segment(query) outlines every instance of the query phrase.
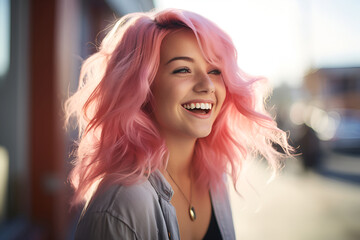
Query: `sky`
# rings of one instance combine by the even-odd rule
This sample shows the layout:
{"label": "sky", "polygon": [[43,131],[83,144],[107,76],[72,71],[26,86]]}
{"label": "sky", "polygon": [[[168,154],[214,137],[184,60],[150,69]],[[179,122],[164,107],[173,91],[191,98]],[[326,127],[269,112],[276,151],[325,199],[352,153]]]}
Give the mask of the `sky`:
{"label": "sky", "polygon": [[[291,86],[300,86],[303,76],[310,68],[360,66],[360,0],[354,0],[215,0],[153,0],[157,9],[172,8],[180,8],[196,12],[208,18],[217,24],[231,36],[238,51],[238,63],[241,69],[252,75],[262,75],[268,78],[275,87],[285,83]],[[0,76],[7,72],[9,64],[10,39],[9,22],[10,17],[9,10],[9,0],[0,0],[0,50]]]}
{"label": "sky", "polygon": [[360,66],[360,1],[354,0],[232,0],[155,0],[155,7],[160,10],[166,8],[180,8],[196,12],[208,18],[217,24],[231,36],[238,52],[238,63],[241,69],[253,75],[265,75],[275,87],[285,83],[291,86],[300,86],[303,76],[310,68]]}

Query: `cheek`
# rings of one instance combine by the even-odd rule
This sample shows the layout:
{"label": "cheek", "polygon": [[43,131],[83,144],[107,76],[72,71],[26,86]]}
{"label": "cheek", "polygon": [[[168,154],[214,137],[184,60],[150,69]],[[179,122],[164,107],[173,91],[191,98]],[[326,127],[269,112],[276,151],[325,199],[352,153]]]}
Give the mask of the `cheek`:
{"label": "cheek", "polygon": [[173,115],[174,103],[175,105],[176,100],[176,96],[173,88],[167,84],[161,83],[162,84],[157,84],[154,88],[154,106],[153,106],[156,119],[160,123],[168,121],[169,116]]}
{"label": "cheek", "polygon": [[218,95],[217,97],[220,104],[221,102],[221,106],[222,105],[226,97],[226,88],[224,83],[222,81],[217,88],[217,95]]}
{"label": "cheek", "polygon": [[158,88],[156,93],[155,94],[155,102],[156,106],[163,108],[161,109],[168,108],[170,104],[170,103],[174,101],[174,94],[172,94],[172,89],[170,89],[166,86],[161,86],[163,87]]}
{"label": "cheek", "polygon": [[223,83],[219,83],[216,87],[216,95],[218,107],[216,109],[215,115],[215,119],[213,120],[216,120],[218,116],[221,111],[224,102],[226,97],[226,88],[224,84]]}
{"label": "cheek", "polygon": [[156,119],[159,120],[162,118],[163,118],[163,112],[165,107],[166,99],[166,95],[164,91],[162,91],[162,89],[157,87],[155,91],[154,92],[154,106],[153,106]]}
{"label": "cheek", "polygon": [[182,99],[186,96],[189,91],[189,86],[187,86],[187,84],[182,83],[178,83],[175,81],[168,80],[170,81],[165,84],[163,84],[157,89],[158,101],[162,101],[162,104],[174,107],[174,105],[178,105],[181,104]]}

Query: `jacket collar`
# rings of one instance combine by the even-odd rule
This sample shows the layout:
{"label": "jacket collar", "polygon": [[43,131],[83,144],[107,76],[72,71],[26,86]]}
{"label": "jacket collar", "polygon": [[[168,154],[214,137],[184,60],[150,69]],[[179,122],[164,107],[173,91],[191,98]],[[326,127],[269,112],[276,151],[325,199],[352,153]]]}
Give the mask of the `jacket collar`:
{"label": "jacket collar", "polygon": [[171,186],[167,181],[160,171],[158,169],[151,173],[149,177],[149,181],[159,196],[166,200],[166,201],[170,202],[171,199],[174,193],[174,192]]}

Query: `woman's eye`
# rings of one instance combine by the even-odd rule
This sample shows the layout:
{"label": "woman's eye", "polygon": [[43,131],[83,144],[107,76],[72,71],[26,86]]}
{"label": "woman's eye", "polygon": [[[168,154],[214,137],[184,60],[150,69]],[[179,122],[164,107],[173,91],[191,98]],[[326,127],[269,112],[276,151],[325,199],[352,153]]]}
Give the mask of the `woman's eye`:
{"label": "woman's eye", "polygon": [[210,70],[209,74],[220,75],[221,73],[221,71],[217,69],[215,69],[211,71]]}
{"label": "woman's eye", "polygon": [[179,69],[175,70],[174,69],[173,74],[180,73],[190,73],[190,69],[186,68],[183,68]]}

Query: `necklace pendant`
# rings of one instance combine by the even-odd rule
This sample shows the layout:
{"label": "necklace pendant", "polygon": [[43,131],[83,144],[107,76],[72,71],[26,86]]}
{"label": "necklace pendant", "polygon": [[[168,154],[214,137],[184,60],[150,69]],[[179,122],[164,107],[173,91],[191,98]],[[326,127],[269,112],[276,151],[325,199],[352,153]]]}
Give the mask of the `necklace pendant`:
{"label": "necklace pendant", "polygon": [[191,206],[189,207],[189,211],[190,219],[193,221],[197,220],[196,219],[196,215],[195,210],[193,206]]}

